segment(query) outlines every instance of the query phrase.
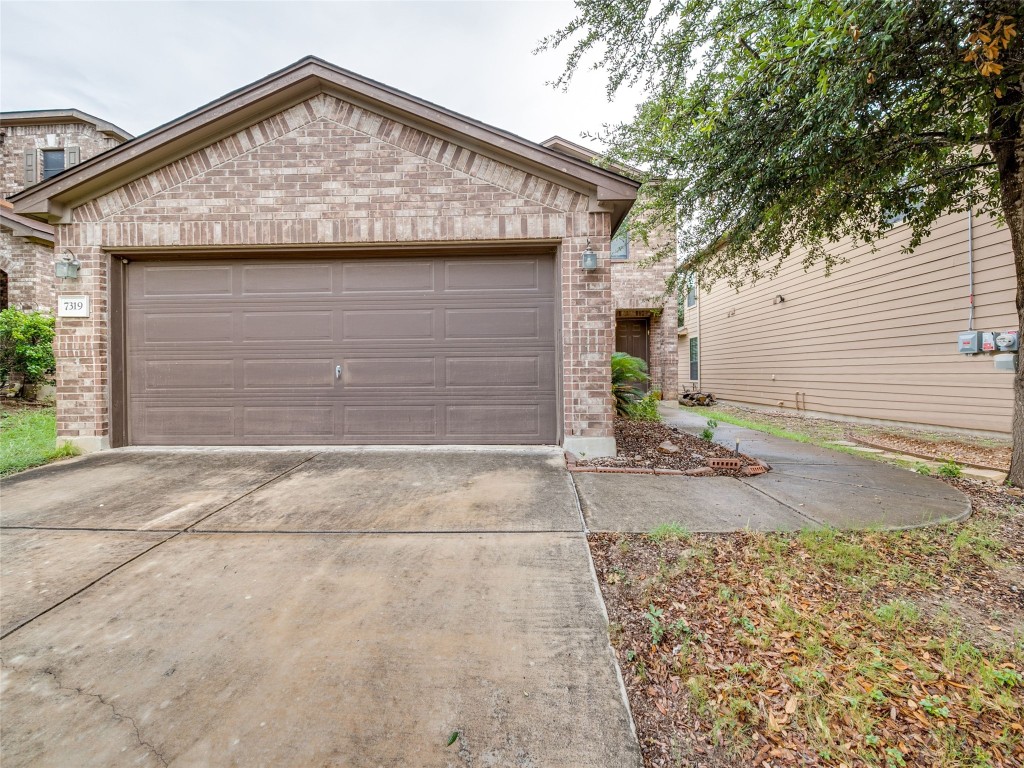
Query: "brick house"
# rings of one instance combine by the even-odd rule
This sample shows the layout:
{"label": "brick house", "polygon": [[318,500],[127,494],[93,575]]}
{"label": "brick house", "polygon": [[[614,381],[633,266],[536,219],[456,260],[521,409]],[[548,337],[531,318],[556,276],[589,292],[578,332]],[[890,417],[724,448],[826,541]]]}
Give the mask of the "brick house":
{"label": "brick house", "polygon": [[16,213],[6,198],[127,141],[131,136],[120,128],[83,112],[73,110],[43,110],[0,113],[0,156],[2,160],[2,200],[0,204],[0,308],[12,306],[20,309],[54,311],[57,291],[53,263],[54,236],[52,225]]}
{"label": "brick house", "polygon": [[[676,265],[669,258],[651,262],[659,243],[648,244],[629,236],[625,222],[613,235],[610,247],[610,262],[612,270],[612,302],[615,313],[615,351],[626,352],[647,362],[651,380],[650,389],[660,392],[663,400],[676,402],[678,395],[677,295],[673,292],[666,292],[666,284]],[[556,135],[542,144],[548,148],[591,163],[600,159],[587,149]],[[621,172],[628,174],[628,169],[616,167]]]}
{"label": "brick house", "polygon": [[[13,196],[15,213],[53,226],[56,249],[70,251],[82,264],[81,274],[59,290],[88,300],[87,316],[57,318],[58,435],[88,450],[135,444],[253,445],[431,443],[557,443],[586,456],[614,454],[608,360],[615,344],[614,270],[609,254],[611,239],[634,201],[639,184],[622,175],[475,121],[314,58],[307,58]],[[596,269],[584,269],[582,255],[589,248],[598,254]]]}

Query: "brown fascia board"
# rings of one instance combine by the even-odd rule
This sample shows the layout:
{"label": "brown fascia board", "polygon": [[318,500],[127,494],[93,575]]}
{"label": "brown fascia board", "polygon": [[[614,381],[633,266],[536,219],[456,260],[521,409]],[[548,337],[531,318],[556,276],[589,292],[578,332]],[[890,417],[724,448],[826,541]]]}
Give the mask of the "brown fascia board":
{"label": "brown fascia board", "polygon": [[290,66],[229,94],[11,197],[18,213],[53,222],[65,221],[69,210],[278,112],[324,91],[435,135],[456,135],[460,144],[590,196],[595,210],[611,211],[616,226],[635,200],[639,184],[632,180],[451,111],[313,57],[307,57]]}
{"label": "brown fascia board", "polygon": [[132,134],[107,121],[102,120],[80,110],[74,109],[64,110],[40,110],[10,111],[0,113],[0,127],[8,125],[42,125],[75,122],[92,125],[99,132],[109,137],[117,139],[123,142],[133,138]]}
{"label": "brown fascia board", "polygon": [[[604,159],[602,155],[562,137],[555,135],[541,143],[541,145],[560,153],[568,155],[603,168],[600,164]],[[635,180],[642,176],[642,171],[622,163],[608,162],[608,169],[623,177]]]}
{"label": "brown fascia board", "polygon": [[6,205],[0,208],[0,227],[11,231],[14,236],[23,237],[39,242],[43,242],[52,246],[54,241],[54,232],[52,226],[13,212]]}

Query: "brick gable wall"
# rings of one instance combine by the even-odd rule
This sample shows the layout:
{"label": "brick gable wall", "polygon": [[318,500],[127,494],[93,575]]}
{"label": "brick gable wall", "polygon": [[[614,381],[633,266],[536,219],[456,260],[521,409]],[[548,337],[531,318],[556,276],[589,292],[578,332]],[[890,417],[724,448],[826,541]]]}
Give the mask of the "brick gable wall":
{"label": "brick gable wall", "polygon": [[[57,246],[70,248],[83,263],[82,276],[72,291],[90,293],[94,309],[90,319],[61,319],[58,324],[58,427],[61,437],[77,438],[86,448],[102,446],[109,434],[108,301],[110,250],[152,247],[202,249],[229,246],[303,246],[336,244],[447,243],[544,239],[558,241],[562,286],[563,424],[566,437],[612,438],[608,359],[615,341],[609,262],[610,214],[588,212],[589,198],[484,155],[331,96],[319,95],[236,133],[73,210],[72,223],[57,226]],[[588,243],[602,255],[601,268],[588,274],[579,268],[581,254]]]}

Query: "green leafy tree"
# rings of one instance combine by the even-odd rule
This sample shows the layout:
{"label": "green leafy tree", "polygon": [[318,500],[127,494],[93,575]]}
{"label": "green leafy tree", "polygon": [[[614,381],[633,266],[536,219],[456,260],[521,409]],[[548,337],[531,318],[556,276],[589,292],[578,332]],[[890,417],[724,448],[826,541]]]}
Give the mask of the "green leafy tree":
{"label": "green leafy tree", "polygon": [[51,377],[55,369],[55,360],[52,345],[54,334],[54,318],[48,314],[36,312],[23,312],[13,308],[0,310],[0,379],[7,380],[13,372],[21,376],[26,388],[32,388]]}
{"label": "green leafy tree", "polygon": [[[556,84],[567,87],[574,72],[589,63],[607,71],[609,96],[622,85],[639,86],[645,95],[632,120],[597,134],[609,145],[608,160],[642,168],[647,184],[631,218],[631,233],[645,239],[650,232],[677,230],[679,242],[664,248],[667,257],[678,247],[703,286],[724,278],[735,286],[771,274],[790,255],[831,268],[835,259],[825,247],[844,238],[870,244],[886,234],[899,214],[911,232],[910,249],[919,244],[937,217],[946,212],[994,213],[1008,225],[1015,255],[1018,317],[1024,322],[1024,51],[1018,27],[1024,8],[1020,0],[576,0],[576,19],[541,42],[540,49],[568,48],[567,67]],[[1019,368],[1015,383],[1014,447],[1010,480],[1024,486],[1024,372]]]}

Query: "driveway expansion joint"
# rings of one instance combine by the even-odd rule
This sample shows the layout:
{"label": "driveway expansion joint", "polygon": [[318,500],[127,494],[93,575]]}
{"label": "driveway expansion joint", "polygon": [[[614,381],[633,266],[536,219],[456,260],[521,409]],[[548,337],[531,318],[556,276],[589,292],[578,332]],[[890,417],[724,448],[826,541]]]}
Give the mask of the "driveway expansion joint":
{"label": "driveway expansion joint", "polygon": [[737,478],[738,481],[749,488],[763,495],[790,510],[799,516],[808,520],[816,525],[824,527],[830,527],[826,521],[820,520],[804,511],[771,494],[765,490],[752,483],[751,479]]}
{"label": "driveway expansion joint", "polygon": [[[69,601],[85,592],[95,585],[109,576],[168,542],[187,532],[189,528],[198,524],[238,500],[262,488],[298,468],[320,454],[313,454],[292,467],[284,471],[257,487],[252,489],[233,500],[179,530],[172,532],[168,536],[112,568],[52,605],[16,625],[0,636],[0,640],[4,639]],[[126,532],[147,532],[161,533],[161,531],[148,531],[144,529]],[[45,530],[62,530],[46,528]]]}

